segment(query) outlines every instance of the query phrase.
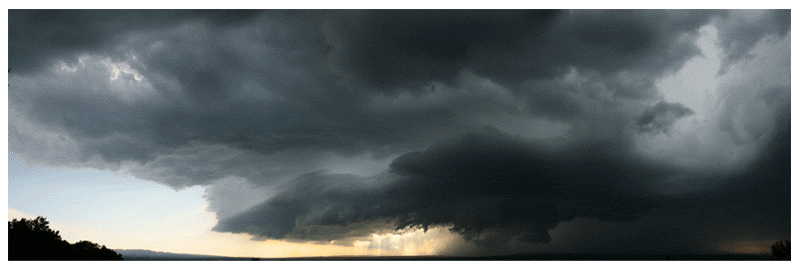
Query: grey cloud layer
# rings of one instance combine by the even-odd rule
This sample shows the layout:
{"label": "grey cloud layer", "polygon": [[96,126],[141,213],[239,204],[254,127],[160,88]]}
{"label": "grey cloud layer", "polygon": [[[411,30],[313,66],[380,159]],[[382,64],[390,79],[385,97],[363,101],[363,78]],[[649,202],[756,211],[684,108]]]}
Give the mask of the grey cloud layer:
{"label": "grey cloud layer", "polygon": [[[772,185],[741,199],[732,194],[704,202],[715,205],[744,202],[780,207],[790,197],[779,189],[788,185],[782,172],[766,173],[768,166],[788,156],[788,125],[789,63],[777,60],[788,56],[789,11],[592,11],[462,10],[440,11],[235,11],[9,11],[9,150],[32,165],[116,170],[178,188],[201,184],[220,221],[215,230],[291,240],[340,240],[408,226],[453,225],[453,230],[479,242],[549,242],[552,228],[576,218],[631,221],[650,211],[670,211],[692,199],[669,200],[676,196],[737,193],[730,185],[764,181]],[[713,116],[664,99],[655,84],[694,57],[704,57],[695,45],[701,26],[712,24],[718,29],[723,58],[720,75],[731,74],[719,88],[724,91]],[[725,151],[714,147],[668,144],[692,135],[701,125],[720,147],[738,152],[746,167],[738,174],[717,172],[735,165],[718,165],[708,159],[728,160]],[[681,148],[679,154],[647,153],[644,146],[664,140],[663,148]],[[738,216],[754,220],[757,206],[750,206]],[[787,210],[777,209],[769,212],[774,220],[788,216]],[[758,195],[776,194],[779,199],[764,201]],[[685,165],[686,155],[704,160]],[[762,70],[738,75],[741,69]]]}
{"label": "grey cloud layer", "polygon": [[572,67],[608,75],[622,71],[648,75],[635,82],[609,76],[606,81],[616,94],[632,97],[648,96],[652,77],[669,68],[674,68],[697,52],[690,38],[680,38],[680,34],[690,34],[709,20],[716,11],[650,11],[644,12],[622,11],[424,11],[391,11],[335,14],[328,22],[333,29],[325,32],[327,38],[334,40],[332,63],[348,76],[365,83],[365,87],[384,92],[391,92],[400,89],[421,89],[431,81],[451,81],[461,69],[467,68],[483,76],[507,85],[517,85],[529,80],[540,80],[561,75]]}
{"label": "grey cloud layer", "polygon": [[[213,230],[229,232],[245,232],[260,238],[288,238],[320,241],[339,240],[350,237],[363,237],[382,230],[353,227],[360,223],[390,223],[394,229],[452,225],[452,230],[484,245],[501,245],[508,241],[549,243],[551,239],[549,232],[561,223],[580,218],[593,218],[605,221],[633,221],[644,216],[651,222],[654,215],[680,215],[683,223],[694,223],[706,231],[704,236],[724,236],[724,232],[707,232],[711,228],[733,229],[730,225],[748,226],[761,236],[772,236],[762,230],[751,226],[761,222],[773,232],[788,234],[788,213],[789,193],[785,186],[789,184],[788,111],[783,110],[775,122],[780,129],[770,138],[759,159],[745,173],[722,177],[701,171],[688,171],[655,163],[646,163],[619,149],[606,149],[604,144],[586,144],[567,149],[549,150],[542,141],[532,141],[503,134],[495,129],[486,129],[436,144],[424,151],[405,154],[395,159],[389,173],[367,178],[344,174],[308,174],[296,179],[276,196],[242,213],[221,221]],[[703,191],[675,197],[661,195],[675,179],[707,181]],[[676,235],[665,249],[681,249],[698,233],[686,231],[686,235]],[[311,227],[329,227],[324,234],[297,234]],[[765,219],[751,219],[754,215]]]}
{"label": "grey cloud layer", "polygon": [[[437,144],[422,152],[412,152],[396,158],[391,165],[390,173],[372,178],[360,178],[350,175],[309,174],[292,181],[293,185],[265,203],[220,223],[215,229],[220,231],[245,232],[264,237],[282,238],[298,227],[310,225],[348,225],[352,223],[390,219],[396,222],[396,229],[452,224],[454,230],[471,239],[492,228],[513,229],[514,233],[507,234],[523,241],[550,242],[548,230],[554,228],[559,222],[571,220],[577,217],[591,217],[606,220],[631,220],[654,205],[654,201],[641,192],[645,183],[656,180],[669,174],[669,170],[624,159],[603,150],[601,145],[585,145],[561,152],[550,152],[537,143],[505,135],[494,129],[486,129]],[[488,237],[481,240],[505,241],[510,238],[499,239]]]}

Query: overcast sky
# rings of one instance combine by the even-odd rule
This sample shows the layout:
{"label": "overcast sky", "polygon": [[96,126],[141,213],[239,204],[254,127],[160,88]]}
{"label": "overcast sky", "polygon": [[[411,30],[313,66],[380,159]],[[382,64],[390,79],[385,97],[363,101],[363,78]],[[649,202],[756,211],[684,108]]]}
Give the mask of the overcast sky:
{"label": "overcast sky", "polygon": [[[153,190],[167,186],[166,199],[186,196],[202,202],[203,233],[243,237],[242,242],[349,248],[336,253],[499,255],[527,252],[562,252],[630,254],[764,252],[777,240],[790,239],[790,12],[786,10],[708,10],[544,11],[510,10],[169,11],[9,10],[8,95],[9,211],[41,202],[55,186],[95,186],[100,194],[106,181]],[[99,221],[124,215],[134,220],[142,214],[115,207],[94,215]],[[170,224],[179,229],[193,218],[187,217]],[[64,181],[53,174],[71,175],[82,180]],[[145,218],[176,215],[168,210]]]}

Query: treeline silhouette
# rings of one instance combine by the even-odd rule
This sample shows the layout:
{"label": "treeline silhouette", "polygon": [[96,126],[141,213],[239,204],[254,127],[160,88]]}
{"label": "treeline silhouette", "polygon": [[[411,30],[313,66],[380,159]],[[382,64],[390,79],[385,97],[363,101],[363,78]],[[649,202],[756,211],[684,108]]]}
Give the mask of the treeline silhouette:
{"label": "treeline silhouette", "polygon": [[35,219],[29,220],[23,218],[19,220],[15,219],[8,222],[8,260],[123,260],[122,255],[110,249],[92,242],[83,240],[76,243],[72,244],[62,239],[58,232],[50,229],[48,220],[40,216]]}
{"label": "treeline silhouette", "polygon": [[790,240],[785,240],[783,241],[779,241],[775,243],[771,246],[771,252],[772,256],[778,260],[790,260]]}

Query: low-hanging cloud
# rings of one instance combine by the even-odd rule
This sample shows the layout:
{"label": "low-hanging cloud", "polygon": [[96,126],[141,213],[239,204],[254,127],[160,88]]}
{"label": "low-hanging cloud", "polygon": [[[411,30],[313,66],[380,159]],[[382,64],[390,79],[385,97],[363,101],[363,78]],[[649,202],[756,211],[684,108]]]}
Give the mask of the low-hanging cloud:
{"label": "low-hanging cloud", "polygon": [[[352,175],[311,173],[295,179],[289,187],[264,203],[238,215],[221,221],[214,230],[228,232],[246,232],[258,237],[283,238],[297,229],[312,225],[335,226],[348,226],[354,223],[392,220],[396,229],[452,225],[451,229],[471,240],[504,242],[513,238],[528,242],[550,242],[548,231],[562,222],[581,217],[629,221],[654,206],[655,199],[642,190],[645,183],[659,180],[675,172],[668,168],[646,163],[639,163],[625,156],[614,156],[594,145],[584,145],[564,152],[547,150],[537,142],[510,136],[491,127],[436,144],[424,151],[405,154],[393,160],[389,173],[367,178]],[[312,240],[337,239],[337,234],[328,234],[328,238],[308,238]]]}

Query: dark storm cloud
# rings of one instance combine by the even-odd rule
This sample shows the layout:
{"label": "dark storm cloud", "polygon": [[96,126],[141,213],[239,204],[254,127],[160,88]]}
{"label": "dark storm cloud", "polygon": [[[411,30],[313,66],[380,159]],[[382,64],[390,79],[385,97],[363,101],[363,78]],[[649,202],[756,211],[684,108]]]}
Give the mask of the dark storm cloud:
{"label": "dark storm cloud", "polygon": [[[527,11],[523,10],[505,11],[363,11],[332,14],[326,22],[330,30],[325,31],[327,40],[333,40],[333,63],[348,76],[362,83],[365,88],[381,92],[392,92],[400,90],[418,90],[432,81],[451,82],[461,69],[471,69],[477,74],[501,83],[516,86],[525,81],[551,78],[568,72],[570,67],[599,72],[605,75],[621,72],[642,73],[651,76],[670,68],[675,68],[697,52],[690,38],[680,38],[684,34],[690,34],[709,20],[717,11],[688,11],[684,12],[664,11]],[[618,95],[639,98],[650,95],[652,81],[647,79],[632,84],[624,79],[610,77],[606,80]]]}
{"label": "dark storm cloud", "polygon": [[690,115],[694,113],[691,109],[687,108],[679,103],[670,103],[662,101],[645,110],[643,114],[638,119],[636,123],[639,127],[640,132],[666,132],[675,121],[683,117]]}
{"label": "dark storm cloud", "polygon": [[[680,212],[679,206],[698,207],[693,216],[708,215],[716,209],[734,211],[725,220],[745,219],[746,226],[756,226],[760,212],[778,228],[788,216],[785,209],[766,209],[788,201],[788,165],[788,150],[788,113],[773,109],[789,98],[788,62],[769,61],[776,66],[750,66],[740,79],[721,86],[721,115],[712,117],[688,103],[666,102],[655,85],[700,52],[695,43],[703,25],[717,26],[724,58],[734,69],[762,44],[783,46],[765,53],[788,59],[788,42],[763,43],[771,36],[781,40],[790,33],[788,11],[768,11],[748,17],[737,11],[650,10],[598,11],[458,10],[438,11],[392,10],[322,11],[37,11],[11,10],[9,18],[9,150],[31,165],[120,171],[177,188],[206,185],[206,198],[221,220],[214,230],[290,240],[345,240],[406,227],[452,225],[453,230],[477,242],[550,242],[550,230],[577,217],[631,223],[654,212]],[[683,123],[699,132],[686,134],[688,140],[707,134],[720,137],[712,143],[739,154],[747,165],[732,174],[721,173],[728,156],[706,145],[692,146],[687,155],[693,160],[707,155],[723,160],[716,166],[705,159],[683,166],[685,154],[656,159],[641,153]],[[768,184],[752,193],[731,186],[760,186],[753,181]],[[353,169],[369,172],[357,175],[328,171]],[[773,194],[779,197],[768,202],[761,197]],[[708,120],[708,133],[698,123]],[[755,204],[740,210],[740,203]]]}
{"label": "dark storm cloud", "polygon": [[520,96],[525,96],[533,109],[532,113],[558,119],[570,119],[581,115],[583,111],[582,102],[575,96],[580,94],[581,89],[572,85],[566,85],[561,81],[551,81],[534,81],[526,83],[522,86],[523,92]]}
{"label": "dark storm cloud", "polygon": [[394,91],[398,89],[417,89],[432,81],[444,81],[449,82],[468,64],[471,54],[492,51],[522,50],[529,39],[548,25],[561,11],[551,10],[542,11],[512,10],[503,11],[459,10],[425,10],[419,11],[404,10],[337,12],[328,17],[327,38],[334,40],[334,63],[350,72],[352,76],[381,91]]}
{"label": "dark storm cloud", "polygon": [[[771,120],[776,128],[763,140],[767,142],[754,159],[743,171],[732,175],[704,175],[704,180],[708,186],[703,191],[675,197],[662,197],[659,204],[643,221],[653,221],[662,223],[650,227],[661,227],[665,231],[676,231],[664,247],[678,249],[694,246],[697,252],[706,252],[718,247],[718,244],[726,240],[757,241],[764,240],[771,244],[778,240],[791,237],[791,187],[791,162],[791,147],[790,106],[788,99],[777,106],[776,116]],[[687,182],[697,178],[686,177]],[[664,239],[652,238],[651,242]],[[705,242],[697,241],[701,237]],[[689,229],[683,227],[695,227]]]}
{"label": "dark storm cloud", "polygon": [[[481,242],[504,242],[512,238],[529,242],[550,242],[548,231],[561,223],[581,216],[609,220],[629,221],[651,208],[655,203],[644,188],[645,183],[655,181],[674,173],[671,169],[634,161],[625,156],[616,156],[603,150],[600,145],[586,145],[563,152],[552,152],[535,142],[509,136],[494,129],[486,129],[464,135],[454,140],[441,142],[422,152],[412,152],[399,157],[392,162],[390,173],[375,178],[361,178],[350,175],[309,174],[292,181],[292,185],[264,203],[236,216],[221,221],[214,230],[228,232],[246,232],[258,237],[283,238],[296,229],[311,225],[334,226],[346,226],[353,223],[392,219],[397,229],[452,224],[454,231]],[[337,233],[325,238],[307,238],[311,240],[326,240],[337,239]]]}
{"label": "dark storm cloud", "polygon": [[[668,182],[673,180],[688,181],[680,184],[688,184],[692,181],[706,181],[707,186],[703,191],[687,194],[646,197],[653,203],[648,210],[629,222],[617,221],[600,221],[596,219],[579,217],[574,220],[560,223],[558,227],[550,231],[553,240],[547,245],[515,243],[510,254],[523,250],[562,253],[657,254],[696,254],[701,253],[716,254],[731,250],[730,246],[738,247],[753,246],[750,242],[768,242],[760,247],[766,247],[778,240],[791,237],[791,190],[785,186],[790,186],[790,135],[788,105],[784,105],[775,121],[777,129],[768,140],[768,145],[762,149],[757,159],[744,172],[732,176],[710,175],[701,170],[693,176],[675,176],[662,180]],[[455,245],[445,251],[462,255],[481,255],[493,250],[490,248],[470,249]],[[728,249],[720,249],[720,245],[729,245]]]}
{"label": "dark storm cloud", "polygon": [[[375,213],[386,211],[376,203],[380,198],[376,184],[381,184],[376,180],[389,180],[385,178],[367,179],[352,175],[328,175],[317,173],[310,173],[297,178],[289,182],[281,189],[281,193],[271,198],[267,201],[230,218],[221,221],[213,230],[227,232],[248,233],[257,237],[268,238],[285,238],[294,231],[296,227],[301,228],[314,225],[329,226],[345,226],[356,223],[376,219]],[[307,240],[320,240],[327,241],[344,238],[341,234],[332,233],[300,238]],[[355,236],[364,236],[375,231],[367,230],[365,234],[359,234]]]}
{"label": "dark storm cloud", "polygon": [[[225,144],[236,148],[266,153],[312,148],[348,154],[371,152],[380,155],[420,148],[414,144],[475,127],[474,123],[458,121],[489,110],[492,104],[482,103],[479,96],[454,98],[428,107],[402,107],[388,113],[371,97],[349,88],[348,80],[340,77],[342,70],[379,91],[420,90],[433,81],[444,80],[452,88],[470,86],[454,82],[466,67],[491,80],[520,82],[562,76],[570,64],[594,74],[615,94],[638,96],[651,91],[651,79],[629,79],[634,76],[657,73],[670,63],[677,63],[692,54],[690,40],[671,42],[677,34],[695,29],[710,16],[705,13],[655,12],[647,15],[607,12],[526,11],[317,11],[265,12],[237,11],[16,11],[10,13],[10,76],[29,78],[30,83],[11,94],[12,102],[30,107],[33,119],[71,134],[90,156],[98,154],[107,162],[133,160],[143,163],[193,141]],[[65,91],[63,80],[46,86],[27,75],[60,62],[74,69],[85,54],[94,57],[93,62],[108,61],[125,63],[145,81],[132,80],[128,73],[120,76],[133,89],[152,88],[150,96],[124,103],[113,92],[81,90],[116,87],[102,80],[103,65],[85,74],[96,76],[93,80],[74,80]],[[565,95],[559,87],[542,90],[535,87],[521,88],[520,96],[530,95],[528,91],[548,91],[530,100],[534,111],[553,98]],[[558,107],[541,109],[544,115],[580,112],[575,101],[564,100]],[[612,27],[620,28],[613,33],[629,38],[602,39]],[[599,57],[629,58],[633,61],[594,61]],[[650,17],[683,22],[674,24],[655,23]],[[655,53],[667,48],[676,54],[663,55]],[[625,71],[606,78],[601,74]],[[428,96],[414,96],[420,101]]]}
{"label": "dark storm cloud", "polygon": [[34,72],[59,60],[73,62],[81,53],[104,52],[114,47],[119,40],[131,32],[144,31],[180,23],[189,20],[205,20],[215,24],[229,24],[252,19],[260,11],[246,10],[228,10],[220,11],[198,10],[9,10],[9,67],[15,72],[23,73]]}
{"label": "dark storm cloud", "polygon": [[[245,101],[231,99],[237,90],[254,88],[254,96],[263,97],[269,93],[260,84],[267,83],[281,91],[290,92],[298,87],[316,89],[301,81],[306,81],[306,63],[297,68],[297,61],[306,61],[314,48],[306,49],[295,45],[305,43],[304,34],[286,31],[299,28],[275,27],[308,17],[290,12],[278,14],[267,12],[270,22],[240,31],[242,23],[258,18],[261,12],[247,11],[51,11],[12,11],[10,33],[10,67],[12,75],[24,75],[61,61],[70,67],[83,65],[79,59],[85,55],[95,55],[93,62],[107,60],[124,62],[148,80],[142,83],[123,76],[134,89],[152,87],[158,93],[129,103],[122,102],[113,92],[83,90],[87,88],[113,88],[101,79],[102,66],[94,66],[97,70],[87,71],[81,75],[95,76],[93,80],[76,81],[65,90],[64,82],[35,87],[26,93],[12,94],[35,111],[43,111],[35,116],[40,122],[63,128],[87,145],[88,154],[99,153],[105,161],[114,162],[130,159],[142,162],[152,159],[154,152],[172,149],[193,140],[223,141],[244,147],[254,144],[249,139],[268,136],[264,128],[285,115],[317,114],[317,112],[285,108],[301,106],[296,102],[248,102],[252,96],[244,96]],[[259,150],[271,152],[286,147],[277,146]],[[303,142],[291,137],[286,140],[301,146]],[[273,132],[298,132],[290,129]],[[275,64],[286,64],[277,70]],[[272,28],[263,31],[259,26]]]}
{"label": "dark storm cloud", "polygon": [[[257,238],[300,239],[319,241],[339,240],[350,237],[362,237],[388,228],[423,227],[452,224],[452,230],[484,246],[500,245],[510,242],[551,242],[550,232],[560,224],[580,218],[605,221],[630,222],[630,234],[620,234],[596,241],[604,247],[613,246],[618,252],[647,254],[680,250],[687,253],[709,253],[710,246],[697,244],[697,237],[724,238],[730,234],[748,233],[752,238],[781,238],[788,235],[789,201],[790,146],[788,105],[784,105],[775,121],[777,128],[755,162],[742,173],[724,176],[698,171],[693,172],[640,160],[623,152],[609,152],[600,145],[582,145],[571,149],[554,151],[542,146],[541,142],[512,137],[492,129],[486,129],[436,144],[424,151],[405,154],[392,161],[390,173],[368,178],[351,175],[311,173],[298,178],[274,197],[242,213],[220,221],[214,230],[222,232],[249,233]],[[676,196],[663,196],[656,185],[676,179],[708,181],[702,192]],[[299,232],[315,226],[327,232],[312,235]],[[630,243],[663,244],[643,251]],[[354,227],[374,222],[383,229]],[[678,227],[695,224],[697,229],[682,229]],[[600,248],[588,246],[593,252]]]}
{"label": "dark storm cloud", "polygon": [[[333,74],[324,67],[327,47],[318,28],[318,13],[267,14],[241,25],[215,24],[201,16],[167,17],[157,28],[119,29],[119,38],[103,41],[114,43],[98,53],[114,55],[110,59],[100,56],[83,60],[92,64],[88,69],[77,59],[80,53],[91,53],[70,44],[50,43],[30,47],[47,51],[52,46],[65,47],[75,54],[40,56],[67,62],[66,68],[80,68],[74,75],[42,84],[35,76],[23,76],[28,69],[12,69],[11,76],[24,77],[17,87],[24,89],[11,94],[14,103],[31,110],[33,119],[52,128],[61,128],[85,145],[88,155],[98,154],[107,162],[134,160],[142,163],[194,141],[225,144],[236,148],[269,154],[283,150],[316,149],[350,155],[370,151],[379,155],[407,149],[414,141],[431,138],[418,130],[447,130],[456,114],[472,114],[476,108],[457,103],[465,100],[484,107],[488,104],[445,95],[446,102],[426,105],[412,95],[406,103],[368,98],[339,85]],[[122,62],[146,80],[138,81],[122,75],[125,91],[150,93],[126,102],[113,91],[87,91],[83,88],[104,89],[117,87],[104,78],[109,72],[102,61]],[[120,17],[101,13],[87,13],[101,21],[107,18],[136,18],[135,13]],[[35,24],[19,28],[32,29],[46,26]],[[68,16],[84,17],[83,11]],[[27,43],[12,37],[12,43]],[[156,12],[151,21],[161,18]]]}

